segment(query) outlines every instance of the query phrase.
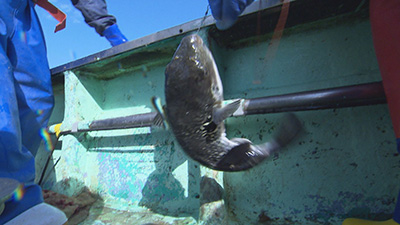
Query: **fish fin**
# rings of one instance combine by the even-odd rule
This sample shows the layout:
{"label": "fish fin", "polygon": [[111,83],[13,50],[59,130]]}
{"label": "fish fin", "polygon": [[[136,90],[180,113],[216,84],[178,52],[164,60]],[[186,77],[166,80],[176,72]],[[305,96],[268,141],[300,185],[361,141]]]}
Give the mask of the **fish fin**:
{"label": "fish fin", "polygon": [[155,126],[162,127],[166,129],[167,127],[165,114],[161,102],[160,98],[156,96],[153,96],[151,100],[152,104],[154,108],[157,112],[157,114],[153,120],[153,125]]}
{"label": "fish fin", "polygon": [[154,118],[153,121],[153,125],[159,127],[164,127],[165,129],[164,125],[164,121],[162,117],[158,112],[157,114]]}
{"label": "fish fin", "polygon": [[298,135],[303,129],[303,127],[300,121],[295,114],[291,113],[286,113],[282,119],[281,122],[279,129],[278,129],[273,138],[273,139],[281,148],[286,146],[287,145],[294,139],[298,136]]}
{"label": "fish fin", "polygon": [[213,121],[215,124],[219,124],[233,114],[240,106],[241,100],[239,99],[229,104],[222,107],[223,108],[218,108],[214,109],[213,116]]}

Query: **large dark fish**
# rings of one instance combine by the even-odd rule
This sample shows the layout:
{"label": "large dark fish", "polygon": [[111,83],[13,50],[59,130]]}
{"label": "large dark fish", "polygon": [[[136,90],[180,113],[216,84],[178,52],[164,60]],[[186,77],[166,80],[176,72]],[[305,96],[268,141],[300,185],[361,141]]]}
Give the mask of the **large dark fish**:
{"label": "large dark fish", "polygon": [[192,158],[205,166],[216,170],[229,171],[239,171],[248,169],[258,164],[266,158],[273,152],[285,146],[295,137],[301,128],[300,121],[292,114],[288,114],[284,120],[279,131],[270,142],[259,145],[252,145],[251,141],[243,138],[236,138],[229,140],[226,136],[223,120],[232,115],[240,105],[240,101],[236,101],[223,107],[223,89],[216,64],[210,51],[199,36],[195,34],[183,38],[165,72],[166,79],[165,86],[166,105],[164,109],[167,121],[182,149]]}

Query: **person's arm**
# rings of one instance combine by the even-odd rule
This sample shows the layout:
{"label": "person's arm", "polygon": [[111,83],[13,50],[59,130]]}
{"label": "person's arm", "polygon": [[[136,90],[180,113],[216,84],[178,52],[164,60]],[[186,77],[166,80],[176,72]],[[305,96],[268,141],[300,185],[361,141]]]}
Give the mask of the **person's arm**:
{"label": "person's arm", "polygon": [[216,25],[218,29],[223,30],[230,28],[236,21],[240,14],[244,11],[247,6],[251,4],[254,0],[209,0],[209,3],[213,17],[216,19]]}
{"label": "person's arm", "polygon": [[126,37],[122,34],[118,27],[116,23],[116,18],[112,15],[108,14],[108,12],[105,0],[71,0],[72,4],[79,10],[80,10],[87,24],[95,29],[97,33],[101,36],[105,36],[106,38],[111,44],[113,46],[123,43],[127,41]]}

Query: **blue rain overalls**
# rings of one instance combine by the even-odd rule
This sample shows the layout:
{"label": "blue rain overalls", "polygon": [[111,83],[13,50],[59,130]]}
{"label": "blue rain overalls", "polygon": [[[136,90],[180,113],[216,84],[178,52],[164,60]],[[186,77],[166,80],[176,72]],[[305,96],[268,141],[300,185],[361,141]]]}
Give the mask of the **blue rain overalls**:
{"label": "blue rain overalls", "polygon": [[0,177],[6,177],[15,179],[25,184],[25,196],[19,201],[11,200],[6,203],[5,211],[0,216],[0,225],[29,208],[43,202],[40,186],[34,184],[35,172],[35,164],[34,157],[38,150],[41,141],[40,130],[46,126],[54,104],[49,67],[47,60],[46,50],[43,33],[36,13],[34,9],[34,3],[30,0],[0,0],[0,127]]}

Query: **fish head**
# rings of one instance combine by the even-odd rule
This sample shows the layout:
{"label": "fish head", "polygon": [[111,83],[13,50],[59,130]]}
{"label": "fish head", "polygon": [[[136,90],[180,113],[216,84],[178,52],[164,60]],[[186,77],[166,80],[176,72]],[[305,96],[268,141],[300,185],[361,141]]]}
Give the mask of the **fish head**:
{"label": "fish head", "polygon": [[[186,88],[192,88],[218,95],[222,96],[222,86],[217,68],[211,52],[205,44],[200,36],[196,34],[192,34],[184,37],[181,41],[170,63],[168,64],[165,72],[167,81],[166,84],[174,85],[175,88],[181,86]],[[210,92],[210,87],[212,91]]]}

